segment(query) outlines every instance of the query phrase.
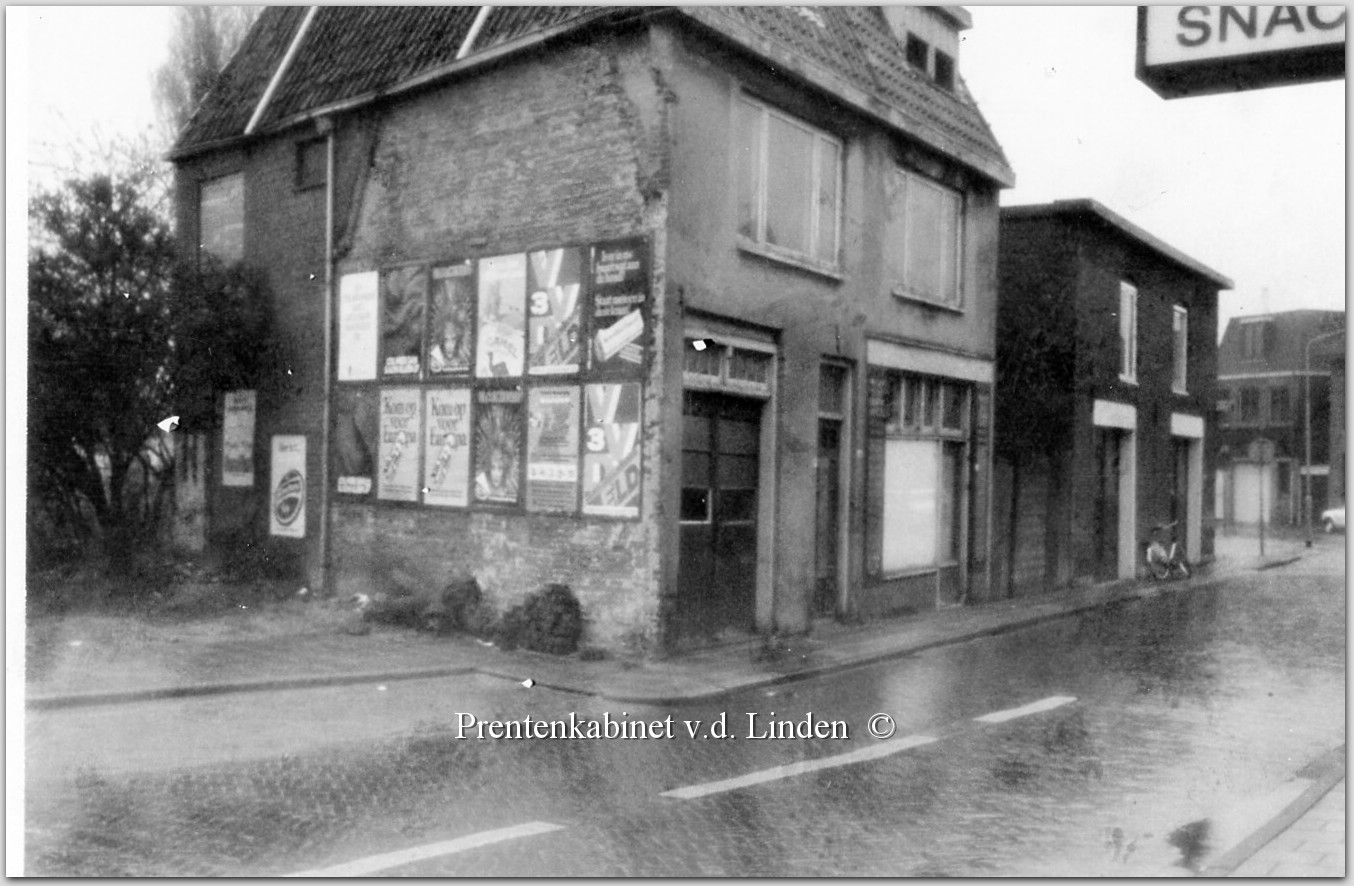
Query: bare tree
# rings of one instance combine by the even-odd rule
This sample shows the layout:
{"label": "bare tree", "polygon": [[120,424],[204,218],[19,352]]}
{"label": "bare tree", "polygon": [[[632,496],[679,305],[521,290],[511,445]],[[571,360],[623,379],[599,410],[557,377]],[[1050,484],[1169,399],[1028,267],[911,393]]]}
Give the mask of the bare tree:
{"label": "bare tree", "polygon": [[179,132],[211,89],[264,7],[260,6],[207,6],[177,6],[167,62],[155,73],[154,95],[161,126],[170,140]]}

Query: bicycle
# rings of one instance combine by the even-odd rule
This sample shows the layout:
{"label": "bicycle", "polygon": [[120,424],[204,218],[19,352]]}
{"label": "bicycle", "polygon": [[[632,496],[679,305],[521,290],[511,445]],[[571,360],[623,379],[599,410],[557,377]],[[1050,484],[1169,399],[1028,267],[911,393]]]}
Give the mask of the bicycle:
{"label": "bicycle", "polygon": [[1190,577],[1191,571],[1182,549],[1172,531],[1179,521],[1166,524],[1159,524],[1153,527],[1151,540],[1146,548],[1145,559],[1149,575],[1155,580],[1165,580],[1173,577],[1186,578]]}

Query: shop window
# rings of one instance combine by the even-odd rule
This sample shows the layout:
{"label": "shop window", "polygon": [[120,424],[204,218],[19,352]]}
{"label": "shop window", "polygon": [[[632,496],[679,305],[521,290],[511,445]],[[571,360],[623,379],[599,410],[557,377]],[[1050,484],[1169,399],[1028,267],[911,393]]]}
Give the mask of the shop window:
{"label": "shop window", "polygon": [[199,254],[229,265],[241,261],[244,255],[244,180],[242,172],[216,178],[202,183],[199,192]]}
{"label": "shop window", "polygon": [[1176,305],[1173,309],[1173,361],[1172,386],[1173,392],[1180,394],[1187,393],[1188,357],[1188,311],[1183,307]]}
{"label": "shop window", "polygon": [[840,141],[803,122],[748,98],[738,102],[738,149],[741,155],[739,191],[739,234],[757,245],[834,268],[837,262],[842,147]]}
{"label": "shop window", "polygon": [[328,152],[328,140],[323,138],[304,141],[296,146],[295,183],[297,190],[306,190],[320,187],[325,184],[327,176]]}
{"label": "shop window", "polygon": [[1138,325],[1138,289],[1127,282],[1121,282],[1119,304],[1120,369],[1119,375],[1121,380],[1135,384],[1137,379]]}
{"label": "shop window", "polygon": [[894,191],[890,199],[891,213],[887,235],[888,241],[901,247],[890,251],[888,273],[895,282],[894,294],[956,309],[962,308],[961,264],[963,247],[963,198],[961,194],[921,176],[899,169],[896,174]]}

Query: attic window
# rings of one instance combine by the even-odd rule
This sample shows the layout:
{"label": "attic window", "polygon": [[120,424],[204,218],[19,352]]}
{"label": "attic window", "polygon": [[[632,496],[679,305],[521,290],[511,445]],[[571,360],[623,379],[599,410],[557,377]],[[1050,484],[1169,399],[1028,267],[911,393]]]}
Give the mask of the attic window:
{"label": "attic window", "polygon": [[915,35],[909,33],[906,40],[905,53],[906,59],[909,65],[921,71],[926,72],[930,45]]}
{"label": "attic window", "polygon": [[944,89],[952,91],[955,85],[954,59],[947,54],[937,50],[935,54],[935,65],[934,78],[936,83]]}

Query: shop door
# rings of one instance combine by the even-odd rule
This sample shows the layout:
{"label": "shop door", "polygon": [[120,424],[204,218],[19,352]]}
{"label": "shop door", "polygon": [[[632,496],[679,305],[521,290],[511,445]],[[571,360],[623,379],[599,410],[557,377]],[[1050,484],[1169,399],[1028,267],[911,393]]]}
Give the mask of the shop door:
{"label": "shop door", "polygon": [[1096,501],[1094,535],[1095,541],[1095,562],[1094,573],[1097,578],[1104,580],[1114,579],[1118,576],[1119,554],[1119,525],[1121,432],[1100,428],[1096,430],[1096,441],[1099,487]]}
{"label": "shop door", "polygon": [[814,616],[830,616],[835,613],[838,596],[839,503],[840,499],[840,446],[842,422],[834,419],[820,419],[816,493],[816,577],[814,601]]}
{"label": "shop door", "polygon": [[754,629],[757,564],[757,527],[761,402],[719,394],[687,391],[684,396],[682,511],[680,515],[679,595],[678,618],[680,632],[689,637],[715,638],[725,629],[750,630]]}

